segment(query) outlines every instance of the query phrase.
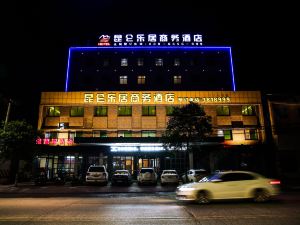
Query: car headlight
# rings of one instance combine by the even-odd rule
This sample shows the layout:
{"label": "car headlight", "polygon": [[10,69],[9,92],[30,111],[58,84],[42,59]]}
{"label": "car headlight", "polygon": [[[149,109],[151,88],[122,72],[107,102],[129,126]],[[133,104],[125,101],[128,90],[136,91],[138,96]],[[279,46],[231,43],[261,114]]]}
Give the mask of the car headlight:
{"label": "car headlight", "polygon": [[195,188],[187,187],[182,187],[177,190],[179,191],[184,191],[182,192],[187,191],[192,191],[197,190]]}

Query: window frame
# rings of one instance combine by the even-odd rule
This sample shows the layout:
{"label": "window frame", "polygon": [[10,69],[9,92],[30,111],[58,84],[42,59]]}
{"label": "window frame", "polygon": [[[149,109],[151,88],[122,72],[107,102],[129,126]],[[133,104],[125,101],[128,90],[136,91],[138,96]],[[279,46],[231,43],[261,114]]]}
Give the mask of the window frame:
{"label": "window frame", "polygon": [[[84,107],[82,106],[72,106],[70,109],[70,117],[84,117]],[[79,108],[82,109],[82,115],[80,114],[81,115],[75,114],[77,115],[72,115],[72,110],[76,109],[77,113],[80,111],[78,110]]]}
{"label": "window frame", "polygon": [[180,75],[174,75],[173,78],[173,82],[176,86],[177,85],[182,83],[182,76]]}
{"label": "window frame", "polygon": [[119,76],[119,84],[122,85],[127,85],[128,83],[128,76],[126,75],[123,75]]}
{"label": "window frame", "polygon": [[[108,106],[95,106],[94,109],[94,117],[107,117],[108,115]],[[105,113],[103,115],[100,113],[101,114],[96,113],[99,112],[97,109],[100,109],[100,112],[102,112],[101,108],[102,109],[105,109]]]}
{"label": "window frame", "polygon": [[[48,106],[46,109],[46,116],[49,117],[59,117],[61,113],[60,111],[60,107],[58,106]],[[54,113],[53,116],[51,112],[50,114],[50,108],[53,108]],[[55,112],[57,108],[59,112],[56,116]]]}
{"label": "window frame", "polygon": [[[230,116],[230,107],[226,105],[225,106],[223,105],[218,105],[216,108],[216,115],[219,116]],[[223,110],[226,108],[228,109],[228,115],[227,112]]]}
{"label": "window frame", "polygon": [[[245,140],[257,140],[259,139],[258,135],[259,137],[257,129],[251,128],[247,128],[249,129],[244,129]],[[251,133],[251,131],[254,131],[254,133]],[[255,135],[254,139],[253,136],[253,135]]]}
{"label": "window frame", "polygon": [[[255,105],[243,105],[242,108],[242,115],[245,116],[255,116],[256,114],[256,109]],[[250,106],[250,110],[249,108]]]}
{"label": "window frame", "polygon": [[137,79],[137,83],[142,85],[146,84],[146,76],[144,75],[138,75]]}
{"label": "window frame", "polygon": [[[121,105],[123,106],[118,106],[118,116],[132,116],[132,106],[125,106]],[[128,113],[124,113],[124,114],[120,112],[123,108],[126,112],[127,108],[129,110]]]}
{"label": "window frame", "polygon": [[[142,106],[142,116],[156,116],[156,106]],[[154,113],[153,115],[151,109],[154,109]]]}

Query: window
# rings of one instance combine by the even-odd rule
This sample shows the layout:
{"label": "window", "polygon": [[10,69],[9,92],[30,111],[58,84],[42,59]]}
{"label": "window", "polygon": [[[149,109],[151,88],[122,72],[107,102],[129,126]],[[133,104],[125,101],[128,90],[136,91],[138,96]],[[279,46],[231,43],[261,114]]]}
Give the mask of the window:
{"label": "window", "polygon": [[155,116],[156,114],[156,106],[143,106],[142,109],[142,116]]}
{"label": "window", "polygon": [[229,106],[217,106],[217,116],[229,116],[230,114],[230,110]]}
{"label": "window", "polygon": [[103,62],[103,66],[105,67],[109,66],[109,60],[108,59],[104,59]]}
{"label": "window", "polygon": [[174,77],[174,84],[181,84],[181,76],[179,75],[175,76]]}
{"label": "window", "polygon": [[118,137],[132,137],[132,132],[130,131],[118,131]]}
{"label": "window", "polygon": [[128,59],[126,58],[122,58],[121,61],[121,66],[128,66]]}
{"label": "window", "polygon": [[251,116],[256,115],[255,106],[251,105],[246,105],[248,106],[242,106],[242,115],[249,116]]}
{"label": "window", "polygon": [[137,61],[137,65],[139,66],[143,66],[144,64],[144,59],[142,58],[138,58]]}
{"label": "window", "polygon": [[232,130],[223,130],[224,141],[225,140],[232,140]]}
{"label": "window", "polygon": [[107,106],[97,106],[96,108],[95,106],[94,115],[95,116],[107,116],[107,112],[108,110]]}
{"label": "window", "polygon": [[155,58],[155,66],[163,66],[163,59],[161,58]]}
{"label": "window", "polygon": [[168,116],[172,116],[174,111],[174,106],[166,106],[166,115]]}
{"label": "window", "polygon": [[50,106],[52,107],[48,107],[47,110],[47,116],[51,117],[60,116],[60,108],[56,106]]}
{"label": "window", "polygon": [[142,131],[142,137],[156,137],[156,131]]}
{"label": "window", "polygon": [[257,140],[258,138],[258,134],[256,129],[245,129],[245,140]]}
{"label": "window", "polygon": [[132,107],[130,106],[118,106],[118,116],[131,116],[132,114]]}
{"label": "window", "polygon": [[46,132],[45,134],[45,138],[48,139],[57,139],[58,137],[58,132]]}
{"label": "window", "polygon": [[180,66],[180,59],[179,58],[175,58],[174,61],[174,66]]}
{"label": "window", "polygon": [[142,76],[138,76],[137,82],[139,83],[137,84],[145,84],[146,78],[146,76],[140,75]]}
{"label": "window", "polygon": [[84,107],[71,107],[70,114],[71,117],[80,117],[84,116]]}
{"label": "window", "polygon": [[119,78],[120,80],[119,79],[120,84],[127,84],[127,76],[120,76]]}
{"label": "window", "polygon": [[107,131],[103,130],[95,130],[97,131],[93,131],[93,137],[102,137],[100,138],[104,137],[107,137]]}

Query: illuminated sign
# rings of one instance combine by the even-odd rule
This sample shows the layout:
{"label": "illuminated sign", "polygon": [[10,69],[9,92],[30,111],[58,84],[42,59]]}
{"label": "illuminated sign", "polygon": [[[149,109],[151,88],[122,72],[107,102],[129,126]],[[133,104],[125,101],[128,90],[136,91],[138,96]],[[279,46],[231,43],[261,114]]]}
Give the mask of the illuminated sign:
{"label": "illuminated sign", "polygon": [[[152,92],[104,92],[88,93],[84,93],[83,102],[86,103],[91,103],[114,104],[186,104],[190,102],[201,103],[228,103],[231,101],[230,97],[226,96],[205,97],[187,94],[187,92],[156,92],[150,91]],[[181,95],[186,94],[183,96]]]}
{"label": "illuminated sign", "polygon": [[97,45],[100,46],[203,46],[203,39],[201,34],[192,34],[188,33],[182,34],[157,34],[151,33],[153,34],[116,34],[110,35],[106,34],[100,35],[98,41]]}

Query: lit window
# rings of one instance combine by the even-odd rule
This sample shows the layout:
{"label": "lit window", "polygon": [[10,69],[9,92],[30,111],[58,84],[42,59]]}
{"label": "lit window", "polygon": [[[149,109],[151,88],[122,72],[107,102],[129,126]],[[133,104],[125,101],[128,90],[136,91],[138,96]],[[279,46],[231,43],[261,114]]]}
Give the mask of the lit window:
{"label": "lit window", "polygon": [[132,132],[130,131],[118,131],[118,137],[132,137]]}
{"label": "lit window", "polygon": [[146,78],[146,76],[141,76],[143,75],[137,77],[139,78],[137,80],[138,84],[145,84]]}
{"label": "lit window", "polygon": [[223,130],[224,141],[225,140],[232,140],[232,130]]}
{"label": "lit window", "polygon": [[48,107],[47,110],[47,116],[51,117],[60,116],[60,108],[56,106],[50,106],[52,107]]}
{"label": "lit window", "polygon": [[107,116],[107,108],[108,110],[107,106],[97,106],[96,108],[95,106],[94,116]]}
{"label": "lit window", "polygon": [[166,115],[168,116],[172,116],[174,111],[174,106],[166,106]]}
{"label": "lit window", "polygon": [[71,107],[70,114],[71,117],[80,117],[84,116],[84,107]]}
{"label": "lit window", "polygon": [[179,58],[175,58],[174,61],[174,66],[180,66],[180,59]]}
{"label": "lit window", "polygon": [[144,66],[144,59],[142,58],[138,58],[137,61],[137,65],[140,66]]}
{"label": "lit window", "polygon": [[161,58],[156,58],[155,61],[155,66],[163,66],[163,59]]}
{"label": "lit window", "polygon": [[128,66],[128,59],[126,58],[122,58],[121,61],[121,66]]}
{"label": "lit window", "polygon": [[143,106],[142,109],[142,116],[155,116],[156,114],[156,106]]}
{"label": "lit window", "polygon": [[131,116],[132,114],[132,107],[130,106],[118,106],[118,116]]}
{"label": "lit window", "polygon": [[178,76],[174,76],[174,84],[181,84],[181,76],[180,75]]}
{"label": "lit window", "polygon": [[245,129],[245,140],[257,140],[258,138],[258,134],[256,129]]}
{"label": "lit window", "polygon": [[230,114],[230,110],[229,106],[217,106],[217,116],[229,116]]}
{"label": "lit window", "polygon": [[142,131],[142,137],[156,137],[156,131]]}
{"label": "lit window", "polygon": [[120,84],[127,84],[127,76],[120,76],[119,80],[120,78],[119,82],[120,80]]}
{"label": "lit window", "polygon": [[95,130],[97,131],[93,131],[93,137],[107,137],[107,131],[103,130]]}
{"label": "lit window", "polygon": [[242,115],[251,116],[255,115],[256,114],[255,110],[255,106],[251,105],[246,105],[248,106],[242,106]]}

